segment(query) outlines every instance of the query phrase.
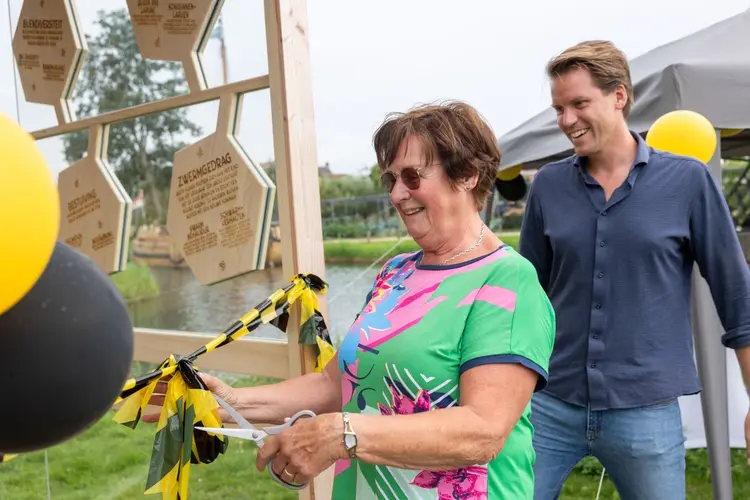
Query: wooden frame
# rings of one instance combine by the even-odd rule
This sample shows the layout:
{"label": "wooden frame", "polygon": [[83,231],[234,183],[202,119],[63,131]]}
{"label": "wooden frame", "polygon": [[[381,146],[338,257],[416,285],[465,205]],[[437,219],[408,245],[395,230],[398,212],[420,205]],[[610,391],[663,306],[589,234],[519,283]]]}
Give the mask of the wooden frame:
{"label": "wooden frame", "polygon": [[[286,340],[280,340],[249,338],[242,338],[233,342],[232,349],[218,349],[201,356],[196,363],[203,370],[217,370],[233,373],[283,379],[290,378],[288,346]],[[135,327],[134,331],[135,335],[135,360],[156,363],[161,363],[173,353],[190,353],[204,345],[208,339],[205,334]]]}
{"label": "wooden frame", "polygon": [[[306,0],[264,0],[269,74],[212,88],[192,85],[190,93],[156,102],[152,102],[67,123],[63,120],[56,126],[31,132],[34,139],[42,139],[100,126],[105,128],[114,123],[177,108],[219,99],[228,96],[270,88],[277,185],[277,199],[281,228],[283,274],[289,277],[301,272],[313,273],[325,279],[325,272],[318,177],[318,166],[309,56]],[[299,306],[293,306],[286,341],[242,339],[230,347],[202,357],[199,364],[203,367],[242,373],[287,378],[310,372],[315,366],[317,354],[315,347],[298,345]],[[136,360],[160,362],[172,352],[188,353],[206,341],[206,336],[192,333],[141,328],[135,327]],[[332,494],[333,466],[312,481],[309,487],[299,492],[301,499],[317,499],[330,498]],[[321,312],[327,318],[326,295],[320,297]]]}

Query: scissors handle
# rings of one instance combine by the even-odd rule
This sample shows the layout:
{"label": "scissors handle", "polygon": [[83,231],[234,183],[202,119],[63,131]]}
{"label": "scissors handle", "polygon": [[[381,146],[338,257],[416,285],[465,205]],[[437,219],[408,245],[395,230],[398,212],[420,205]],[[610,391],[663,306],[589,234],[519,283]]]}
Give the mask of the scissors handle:
{"label": "scissors handle", "polygon": [[263,429],[266,435],[272,435],[279,434],[292,426],[301,418],[312,418],[316,416],[316,414],[309,410],[303,410],[298,412],[291,417],[284,423],[279,425],[267,427]]}
{"label": "scissors handle", "polygon": [[[279,434],[286,429],[290,428],[295,422],[301,418],[312,418],[316,416],[316,414],[309,410],[302,410],[291,417],[283,424],[276,426],[264,428],[267,435]],[[292,490],[301,490],[307,487],[308,483],[296,484],[285,481],[273,470],[273,458],[267,463],[267,469],[272,478],[281,485]]]}
{"label": "scissors handle", "polygon": [[267,463],[267,469],[272,478],[279,484],[289,489],[294,490],[301,490],[307,487],[308,482],[301,484],[296,484],[285,481],[272,469],[273,463],[273,458]]}

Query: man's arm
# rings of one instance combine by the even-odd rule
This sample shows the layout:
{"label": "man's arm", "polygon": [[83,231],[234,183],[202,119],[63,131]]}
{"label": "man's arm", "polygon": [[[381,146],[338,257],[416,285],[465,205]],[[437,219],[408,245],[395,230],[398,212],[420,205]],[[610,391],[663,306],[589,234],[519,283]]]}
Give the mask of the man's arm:
{"label": "man's arm", "polygon": [[519,253],[532,263],[537,272],[540,284],[546,292],[548,289],[551,269],[552,251],[544,229],[543,215],[538,192],[539,185],[538,178],[531,185],[528,194],[520,234]]}
{"label": "man's arm", "polygon": [[700,172],[696,175],[690,213],[691,250],[702,275],[707,281],[720,319],[725,330],[722,341],[725,346],[735,350],[746,387],[750,387],[750,271],[734,228],[734,224],[725,199],[712,177],[707,167],[701,165]]}

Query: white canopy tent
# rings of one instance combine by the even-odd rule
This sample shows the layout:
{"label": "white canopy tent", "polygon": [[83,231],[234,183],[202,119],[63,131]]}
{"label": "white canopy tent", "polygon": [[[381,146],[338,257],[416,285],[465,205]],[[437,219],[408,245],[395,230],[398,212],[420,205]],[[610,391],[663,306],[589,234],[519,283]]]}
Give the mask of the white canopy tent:
{"label": "white canopy tent", "polygon": [[[631,129],[644,135],[656,119],[667,112],[678,109],[688,109],[704,114],[717,129],[747,129],[737,135],[721,138],[721,148],[724,157],[750,156],[750,49],[750,9],[742,13],[678,40],[652,50],[630,61],[635,100],[628,122]],[[501,168],[522,164],[527,168],[538,168],[551,161],[571,155],[570,141],[557,128],[555,111],[550,108],[533,117],[502,136],[499,141],[503,154]]]}

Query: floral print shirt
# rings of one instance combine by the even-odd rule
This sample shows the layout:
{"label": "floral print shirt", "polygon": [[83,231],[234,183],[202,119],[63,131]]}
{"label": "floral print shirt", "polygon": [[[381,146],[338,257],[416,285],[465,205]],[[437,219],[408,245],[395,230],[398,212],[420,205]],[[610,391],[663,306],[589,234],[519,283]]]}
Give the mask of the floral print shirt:
{"label": "floral print shirt", "polygon": [[[459,378],[464,371],[485,363],[519,363],[539,373],[538,391],[546,385],[549,360],[554,342],[555,321],[554,312],[531,264],[510,247],[504,245],[492,253],[468,262],[446,266],[420,265],[421,252],[403,254],[388,261],[380,271],[360,313],[355,320],[337,352],[342,382],[343,410],[352,413],[377,414],[396,418],[400,415],[442,410],[460,404]],[[532,426],[530,422],[530,404],[526,408],[499,454],[488,464],[443,471],[402,469],[368,464],[359,460],[343,460],[336,463],[333,498],[338,499],[507,499],[520,500],[533,498],[533,469]],[[437,429],[435,439],[441,439]]]}

